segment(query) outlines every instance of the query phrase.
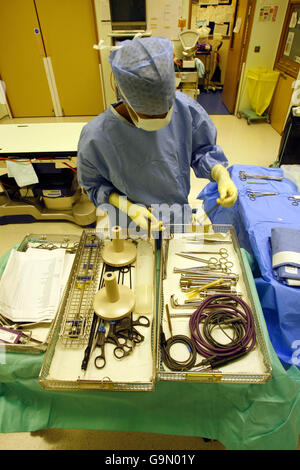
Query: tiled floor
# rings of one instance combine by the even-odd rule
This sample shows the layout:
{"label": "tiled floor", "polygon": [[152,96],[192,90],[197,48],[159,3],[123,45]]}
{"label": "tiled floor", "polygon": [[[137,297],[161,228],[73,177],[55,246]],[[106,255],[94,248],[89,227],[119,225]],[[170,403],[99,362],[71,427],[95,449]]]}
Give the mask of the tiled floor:
{"label": "tiled floor", "polygon": [[[32,449],[36,450],[51,449],[96,449],[101,450],[117,449],[121,450],[126,449],[162,449],[166,450],[177,449],[187,450],[192,449],[223,450],[224,446],[216,441],[205,442],[201,438],[181,436],[175,436],[141,433],[52,429],[29,433],[0,434],[0,449]],[[245,120],[239,119],[231,115],[214,115],[210,116],[218,129],[218,143],[223,149],[228,159],[230,164],[250,164],[268,166],[276,160],[281,136],[267,123],[256,123],[249,126]],[[28,233],[81,233],[81,228],[69,222],[48,222],[41,223],[6,225],[0,226],[0,256],[21,240]],[[77,118],[29,119],[15,120],[11,121],[6,118],[0,121],[0,125],[9,123],[40,122],[89,121],[90,117],[85,118]],[[197,179],[191,172],[191,184],[190,203],[195,203],[198,194],[208,181]]]}

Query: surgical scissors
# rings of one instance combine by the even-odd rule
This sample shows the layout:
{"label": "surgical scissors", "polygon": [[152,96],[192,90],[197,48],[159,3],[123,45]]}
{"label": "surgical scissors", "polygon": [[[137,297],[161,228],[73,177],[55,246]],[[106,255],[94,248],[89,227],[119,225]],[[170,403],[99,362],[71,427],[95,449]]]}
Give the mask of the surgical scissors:
{"label": "surgical scissors", "polygon": [[300,204],[300,196],[290,196],[289,195],[288,200],[294,201],[292,203],[292,205],[297,206]]}
{"label": "surgical scissors", "polygon": [[247,190],[246,192],[250,200],[255,201],[257,197],[270,196],[274,195],[278,195],[280,193],[270,192],[256,192],[251,190]]}
{"label": "surgical scissors", "polygon": [[225,260],[227,261],[218,260],[217,258],[213,257],[209,258],[208,260],[206,259],[201,258],[180,253],[176,253],[176,255],[189,259],[201,262],[206,263],[209,269],[213,270],[214,269],[220,269],[224,272],[230,272],[230,268],[233,267],[233,263],[230,261]]}
{"label": "surgical scissors", "polygon": [[258,175],[248,174],[244,171],[240,171],[239,174],[239,176],[240,180],[245,181],[247,178],[260,179],[272,180],[281,181],[283,180],[283,177],[274,177],[266,175]]}
{"label": "surgical scissors", "polygon": [[101,320],[97,330],[95,349],[96,347],[100,348],[100,354],[95,357],[94,364],[97,369],[102,369],[106,365],[105,352],[105,343],[109,343],[115,345],[114,354],[117,359],[120,359],[128,355],[132,352],[133,347],[129,345],[126,338],[117,336],[115,331],[116,325],[116,321],[109,322],[109,328],[107,336],[105,336],[106,330],[104,326],[104,320]]}
{"label": "surgical scissors", "polygon": [[135,320],[131,317],[124,317],[118,321],[115,330],[116,334],[117,334],[122,338],[128,339],[134,343],[139,343],[144,340],[144,336],[135,329],[134,326],[139,326],[150,327],[150,320],[146,316],[142,315]]}

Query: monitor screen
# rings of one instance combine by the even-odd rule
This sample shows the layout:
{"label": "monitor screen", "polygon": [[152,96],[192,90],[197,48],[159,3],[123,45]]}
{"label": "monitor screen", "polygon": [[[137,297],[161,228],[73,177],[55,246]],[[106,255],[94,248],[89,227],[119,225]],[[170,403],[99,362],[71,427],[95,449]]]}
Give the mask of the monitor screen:
{"label": "monitor screen", "polygon": [[146,0],[110,0],[111,21],[118,23],[127,23],[146,22]]}

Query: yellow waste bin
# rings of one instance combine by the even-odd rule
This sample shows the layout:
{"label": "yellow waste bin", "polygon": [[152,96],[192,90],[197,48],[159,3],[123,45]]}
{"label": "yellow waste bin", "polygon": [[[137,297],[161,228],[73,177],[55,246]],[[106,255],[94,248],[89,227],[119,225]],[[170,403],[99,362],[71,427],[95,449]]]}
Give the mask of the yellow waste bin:
{"label": "yellow waste bin", "polygon": [[269,106],[271,102],[279,76],[279,72],[268,69],[266,68],[260,67],[258,68],[253,68],[248,70],[247,77],[247,88],[248,96],[252,109],[258,116],[262,116]]}

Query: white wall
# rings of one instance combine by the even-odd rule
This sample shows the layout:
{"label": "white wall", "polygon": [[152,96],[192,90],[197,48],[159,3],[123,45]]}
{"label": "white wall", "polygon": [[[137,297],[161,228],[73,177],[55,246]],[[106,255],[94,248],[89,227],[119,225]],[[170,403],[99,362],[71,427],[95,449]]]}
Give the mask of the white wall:
{"label": "white wall", "polygon": [[[270,5],[270,2],[265,2],[262,0],[257,0],[248,51],[247,57],[244,68],[244,73],[241,81],[240,90],[240,99],[237,108],[241,110],[245,109],[249,109],[250,104],[247,95],[247,82],[246,75],[249,68],[262,67],[273,69],[282,29],[288,4],[288,0],[275,0],[271,3],[279,6],[277,16],[275,22],[259,22],[259,13],[260,9],[265,3]],[[260,52],[254,52],[255,46],[260,46]]]}
{"label": "white wall", "polygon": [[[111,80],[111,68],[108,59],[110,52],[110,47],[112,44],[112,39],[111,37],[112,31],[110,19],[109,0],[94,0],[95,13],[96,17],[96,23],[99,41],[104,40],[103,46],[109,46],[106,48],[104,47],[101,51],[101,64],[100,68],[101,78],[103,82],[103,87],[105,106],[106,109],[109,105],[109,104],[116,101],[116,95],[112,87]],[[181,0],[181,7],[180,9],[182,17],[188,20],[189,12],[189,0]],[[149,9],[151,0],[147,0],[147,18],[149,18]],[[180,41],[173,41],[176,50],[177,43]],[[148,25],[148,30],[151,29],[149,23]]]}

